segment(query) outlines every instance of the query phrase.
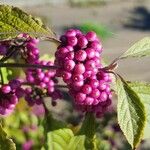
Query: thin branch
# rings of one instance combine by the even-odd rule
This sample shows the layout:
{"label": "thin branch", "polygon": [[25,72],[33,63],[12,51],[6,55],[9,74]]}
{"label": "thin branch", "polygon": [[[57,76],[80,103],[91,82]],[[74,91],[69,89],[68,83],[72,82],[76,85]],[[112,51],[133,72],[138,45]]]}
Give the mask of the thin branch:
{"label": "thin branch", "polygon": [[[35,84],[34,83],[24,82],[20,84],[28,86],[34,86]],[[58,88],[69,88],[65,85],[62,85],[56,84],[55,87]]]}
{"label": "thin branch", "polygon": [[52,69],[53,70],[59,68],[58,66],[49,66],[45,65],[33,64],[27,64],[13,63],[0,63],[0,67],[4,67],[17,68],[35,68],[48,69],[46,70]]}
{"label": "thin branch", "polygon": [[3,86],[4,82],[2,71],[0,67],[0,71],[1,83]]}
{"label": "thin branch", "polygon": [[61,41],[53,37],[40,37],[40,40],[43,40],[57,43],[58,44],[62,43],[61,42]]}
{"label": "thin branch", "polygon": [[65,85],[55,85],[56,88],[69,88]]}

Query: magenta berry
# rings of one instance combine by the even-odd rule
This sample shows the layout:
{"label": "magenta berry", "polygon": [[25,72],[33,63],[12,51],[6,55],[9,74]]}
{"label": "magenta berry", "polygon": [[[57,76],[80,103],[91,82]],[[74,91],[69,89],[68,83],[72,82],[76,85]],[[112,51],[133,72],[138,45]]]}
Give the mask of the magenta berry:
{"label": "magenta berry", "polygon": [[73,69],[75,66],[75,62],[72,60],[66,60],[64,64],[64,66],[65,70],[69,71],[73,70]]}
{"label": "magenta berry", "polygon": [[[7,115],[11,113],[15,108],[15,107],[18,102],[18,99],[21,97],[18,95],[18,91],[21,91],[21,84],[16,85],[18,84],[15,85],[17,86],[12,85],[15,83],[15,80],[10,81],[8,84],[6,84],[1,86],[0,89],[0,115]],[[16,83],[18,83],[17,81]]]}
{"label": "magenta berry", "polygon": [[76,31],[73,29],[69,29],[66,33],[65,35],[69,37],[72,36],[76,36]]}
{"label": "magenta berry", "polygon": [[2,92],[6,94],[10,92],[11,91],[11,87],[8,85],[3,85],[1,88]]}
{"label": "magenta berry", "polygon": [[87,55],[87,54],[84,50],[80,50],[76,52],[75,55],[75,59],[78,61],[84,61],[86,59]]}
{"label": "magenta berry", "polygon": [[72,46],[75,46],[76,45],[78,41],[76,37],[75,36],[71,36],[67,38],[68,40],[68,44]]}
{"label": "magenta berry", "polygon": [[91,60],[88,60],[85,64],[86,70],[90,70],[93,71],[96,66],[95,61]]}
{"label": "magenta berry", "polygon": [[82,92],[86,94],[90,94],[92,91],[92,87],[90,85],[86,84],[82,87]]}
{"label": "magenta berry", "polygon": [[76,74],[72,76],[72,80],[75,82],[83,81],[84,78],[82,74]]}
{"label": "magenta berry", "polygon": [[90,97],[97,98],[100,96],[100,91],[97,89],[93,89],[90,95],[92,96]]}
{"label": "magenta berry", "polygon": [[95,50],[91,48],[88,48],[85,50],[87,54],[88,55],[86,56],[90,59],[95,57]]}
{"label": "magenta berry", "polygon": [[86,48],[88,43],[88,42],[85,36],[81,36],[78,40],[78,46],[81,48]]}
{"label": "magenta berry", "polygon": [[85,102],[86,105],[92,105],[94,101],[94,98],[92,97],[88,97],[90,96],[86,97]]}
{"label": "magenta berry", "polygon": [[92,31],[91,31],[87,33],[86,36],[86,37],[88,41],[92,41],[96,40],[96,33]]}
{"label": "magenta berry", "polygon": [[78,64],[76,64],[74,69],[74,73],[79,74],[83,74],[85,72],[85,68],[84,64],[80,63]]}
{"label": "magenta berry", "polygon": [[80,93],[77,93],[75,98],[77,102],[82,103],[83,103],[86,98],[86,94],[82,93],[78,92]]}

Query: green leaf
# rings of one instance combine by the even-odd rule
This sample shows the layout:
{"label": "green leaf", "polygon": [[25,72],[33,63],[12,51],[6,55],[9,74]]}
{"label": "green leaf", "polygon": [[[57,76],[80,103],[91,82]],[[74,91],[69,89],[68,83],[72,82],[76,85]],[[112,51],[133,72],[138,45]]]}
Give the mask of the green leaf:
{"label": "green leaf", "polygon": [[120,58],[121,59],[129,57],[139,57],[150,56],[150,37],[145,37],[145,38],[139,41],[132,46],[130,46],[132,47],[128,49]]}
{"label": "green leaf", "polygon": [[131,146],[133,147],[131,148],[136,148],[140,142],[142,138],[146,122],[145,111],[143,104],[141,102],[139,97],[138,96],[121,77],[117,79],[117,87],[118,103],[117,107],[118,121],[119,124],[121,129],[126,137],[126,138]]}
{"label": "green leaf", "polygon": [[86,150],[84,145],[85,141],[85,136],[83,135],[81,136],[76,136],[72,137],[67,148],[67,150]]}
{"label": "green leaf", "polygon": [[72,131],[72,130],[66,128],[62,128],[64,129],[55,130],[51,132],[50,131],[47,135],[47,149],[50,150],[56,150],[54,149],[61,150],[85,150],[84,144],[85,142],[85,137],[84,135],[80,136],[74,136],[73,132]]}
{"label": "green leaf", "polygon": [[65,128],[64,129],[54,130],[53,132],[49,132],[47,135],[47,146],[48,150],[67,150],[68,145],[72,137],[74,137],[72,130]]}
{"label": "green leaf", "polygon": [[62,121],[56,120],[58,119],[53,118],[51,114],[47,114],[46,118],[44,120],[44,127],[46,132],[47,132],[60,129],[62,128],[66,128],[66,123]]}
{"label": "green leaf", "polygon": [[4,39],[15,37],[20,33],[26,33],[30,34],[30,35],[35,37],[44,36],[53,36],[53,32],[51,30],[44,26],[44,25],[40,19],[38,18],[36,18],[26,13],[20,9],[19,8],[7,5],[0,5],[0,38],[1,40]]}
{"label": "green leaf", "polygon": [[87,113],[85,116],[85,118],[82,124],[81,128],[78,133],[78,135],[85,135],[89,138],[93,138],[95,133],[96,124],[94,115],[92,114],[94,113]]}
{"label": "green leaf", "polygon": [[16,150],[16,148],[15,144],[12,140],[11,138],[10,140],[7,136],[7,135],[2,128],[1,124],[0,126],[0,150]]}
{"label": "green leaf", "polygon": [[93,113],[86,113],[85,118],[79,131],[77,134],[78,135],[84,135],[86,136],[85,145],[86,149],[93,149],[94,146],[93,141],[96,129],[96,123],[95,118]]}
{"label": "green leaf", "polygon": [[7,80],[8,73],[7,75],[7,70],[4,66],[4,68],[0,68],[1,69],[2,77],[4,79],[0,79],[3,80],[4,84],[8,83],[8,78]]}
{"label": "green leaf", "polygon": [[140,98],[142,103],[144,104],[146,111],[146,126],[144,130],[144,135],[143,139],[145,139],[150,138],[150,133],[149,135],[150,127],[150,84],[146,83],[138,82],[133,82],[129,83],[130,87],[135,91],[136,91],[136,92]]}
{"label": "green leaf", "polygon": [[107,140],[108,141],[96,138],[96,143],[95,141],[96,145],[96,148],[93,150],[110,150],[111,148],[110,142]]}

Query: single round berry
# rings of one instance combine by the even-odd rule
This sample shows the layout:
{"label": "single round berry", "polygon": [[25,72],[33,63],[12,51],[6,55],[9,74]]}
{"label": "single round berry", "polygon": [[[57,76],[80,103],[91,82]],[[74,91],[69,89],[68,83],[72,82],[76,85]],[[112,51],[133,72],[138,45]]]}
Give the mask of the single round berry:
{"label": "single round berry", "polygon": [[92,97],[88,97],[90,96],[86,97],[85,102],[85,104],[90,105],[92,105],[94,101],[94,98]]}
{"label": "single round berry", "polygon": [[90,79],[90,84],[92,88],[97,88],[99,85],[99,81],[96,79],[92,79],[91,81]]}
{"label": "single round berry", "polygon": [[84,64],[80,63],[78,64],[76,64],[74,68],[74,73],[79,74],[83,74],[85,72],[85,68]]}
{"label": "single round berry", "polygon": [[64,80],[67,80],[71,78],[72,74],[70,72],[64,71],[63,70],[62,76]]}
{"label": "single round berry", "polygon": [[87,33],[86,36],[87,40],[90,41],[94,41],[96,38],[96,33],[92,31],[91,31]]}
{"label": "single round berry", "polygon": [[91,70],[92,71],[95,67],[95,61],[91,60],[88,60],[85,64],[86,70]]}
{"label": "single round berry", "polygon": [[69,29],[66,33],[65,35],[69,37],[76,36],[76,31],[73,29]]}
{"label": "single round berry", "polygon": [[80,50],[76,52],[75,55],[75,59],[78,61],[84,61],[86,59],[87,55],[87,54],[84,50]]}
{"label": "single round berry", "polygon": [[74,52],[70,51],[72,52],[68,52],[66,56],[66,60],[67,59],[73,60],[74,58]]}
{"label": "single round berry", "polygon": [[87,54],[88,55],[86,56],[90,59],[95,57],[95,50],[91,48],[88,48],[85,50]]}
{"label": "single round berry", "polygon": [[101,92],[101,93],[99,98],[101,102],[106,101],[108,97],[107,93],[105,92]]}
{"label": "single round berry", "polygon": [[81,48],[85,48],[87,46],[88,42],[86,38],[87,37],[81,36],[78,40],[78,46]]}
{"label": "single round berry", "polygon": [[97,89],[93,89],[90,95],[92,96],[90,97],[97,98],[100,96],[100,91]]}
{"label": "single round berry", "polygon": [[58,56],[61,58],[64,58],[67,54],[69,51],[67,48],[63,47],[61,48],[60,48],[58,52]]}
{"label": "single round berry", "polygon": [[86,94],[90,94],[92,91],[92,89],[90,85],[86,84],[82,87],[82,92]]}
{"label": "single round berry", "polygon": [[67,37],[68,44],[72,46],[75,46],[77,44],[78,40],[75,36],[71,36]]}
{"label": "single round berry", "polygon": [[79,81],[73,82],[73,86],[76,88],[77,87],[82,87],[84,85],[84,81],[83,80]]}
{"label": "single round berry", "polygon": [[11,91],[11,87],[8,85],[3,85],[1,89],[3,93],[7,94],[8,93]]}
{"label": "single round berry", "polygon": [[107,86],[103,80],[102,79],[99,83],[99,87],[97,87],[101,90],[105,90]]}
{"label": "single round berry", "polygon": [[75,74],[72,76],[72,80],[75,82],[83,81],[84,78],[82,74]]}
{"label": "single round berry", "polygon": [[78,93],[77,93],[75,98],[78,103],[82,103],[86,98],[86,94],[80,92]]}
{"label": "single round berry", "polygon": [[72,60],[66,60],[64,64],[64,67],[66,71],[70,71],[74,69],[73,68],[75,67],[75,62]]}

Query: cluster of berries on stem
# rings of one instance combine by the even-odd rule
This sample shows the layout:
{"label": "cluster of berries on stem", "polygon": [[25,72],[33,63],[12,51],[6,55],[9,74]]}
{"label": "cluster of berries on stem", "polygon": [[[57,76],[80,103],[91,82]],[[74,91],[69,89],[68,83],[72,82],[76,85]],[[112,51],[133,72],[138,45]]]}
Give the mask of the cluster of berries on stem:
{"label": "cluster of berries on stem", "polygon": [[[97,117],[101,116],[107,109],[110,104],[111,104],[112,94],[110,86],[111,78],[107,71],[103,67],[101,59],[101,55],[103,48],[101,42],[98,38],[95,32],[91,31],[84,35],[80,30],[72,29],[68,29],[65,34],[60,37],[60,44],[57,48],[55,55],[55,59],[54,63],[50,61],[41,61],[38,46],[39,40],[31,37],[26,34],[21,34],[16,38],[22,38],[22,44],[15,42],[13,44],[9,44],[13,42],[2,42],[0,46],[0,54],[7,58],[8,53],[9,53],[15,49],[17,50],[17,53],[14,52],[14,54],[20,55],[26,64],[55,67],[56,66],[55,70],[46,70],[46,71],[42,68],[29,68],[24,70],[26,77],[20,84],[19,88],[24,91],[25,99],[28,103],[31,106],[35,104],[42,104],[45,97],[52,97],[52,105],[55,106],[57,102],[54,100],[61,98],[61,94],[59,90],[55,86],[58,82],[57,77],[62,77],[67,86],[69,90],[70,95],[73,97],[74,103],[77,109],[83,112],[91,112],[95,113]],[[0,114],[7,112],[2,110],[11,110],[18,101],[18,97],[16,94],[16,89],[11,89],[13,88],[9,85],[2,85],[0,91],[2,96],[0,98]],[[26,88],[22,87],[23,83],[27,83]]]}
{"label": "cluster of berries on stem", "polygon": [[111,104],[112,92],[111,94],[110,86],[111,78],[109,74],[103,70],[103,66],[101,62],[101,53],[103,49],[101,42],[98,38],[96,34],[97,33],[92,32],[92,31],[85,34],[78,30],[71,29],[67,31],[66,32],[66,33],[60,37],[61,44],[59,46],[55,54],[56,59],[55,60],[55,65],[60,66],[60,67],[57,71],[57,75],[58,77],[62,77],[64,82],[66,83],[69,89],[69,93],[70,93],[74,100],[74,104],[76,105],[78,110],[85,112],[92,112],[96,114],[96,116],[101,116],[109,105]]}

